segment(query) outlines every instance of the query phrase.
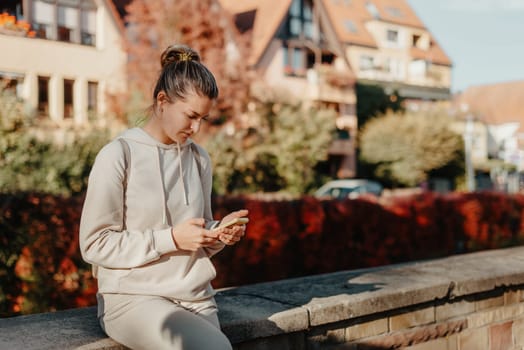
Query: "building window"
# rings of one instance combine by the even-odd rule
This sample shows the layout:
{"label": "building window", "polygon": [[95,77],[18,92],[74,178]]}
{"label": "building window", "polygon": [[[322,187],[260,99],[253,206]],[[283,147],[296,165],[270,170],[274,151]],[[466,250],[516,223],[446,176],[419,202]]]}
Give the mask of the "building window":
{"label": "building window", "polygon": [[374,67],[374,59],[372,56],[366,55],[361,55],[359,59],[359,69],[362,70],[372,70]]}
{"label": "building window", "polygon": [[304,1],[303,8],[303,15],[304,37],[312,40],[313,36],[313,29],[314,31],[313,24],[313,16],[312,5],[308,1]]}
{"label": "building window", "polygon": [[33,17],[31,26],[35,32],[35,36],[38,38],[49,39],[53,39],[53,34],[52,32],[53,24],[55,21],[55,5],[42,1],[34,1],[32,8]]}
{"label": "building window", "polygon": [[288,29],[288,36],[291,38],[303,38],[312,39],[315,33],[313,32],[315,31],[313,23],[313,8],[311,0],[293,0],[289,10],[289,15],[287,27]]}
{"label": "building window", "polygon": [[80,25],[81,31],[81,44],[95,46],[96,44],[96,10],[83,9],[81,12],[81,21]]}
{"label": "building window", "polygon": [[386,58],[384,61],[384,68],[383,66],[384,71],[388,73],[392,73],[394,68],[394,60],[390,58]]}
{"label": "building window", "polygon": [[366,2],[366,8],[371,15],[375,18],[379,18],[380,16],[378,10],[374,4],[370,2]]}
{"label": "building window", "polygon": [[88,95],[87,104],[88,112],[96,113],[97,111],[98,101],[97,96],[98,98],[98,83],[96,82],[88,82]]}
{"label": "building window", "polygon": [[38,112],[40,116],[47,116],[49,113],[49,77],[38,76]]}
{"label": "building window", "polygon": [[307,66],[306,68],[306,54],[303,48],[295,47],[284,47],[284,53],[283,51],[284,61],[284,72],[286,75],[299,76],[304,76],[306,73]]}
{"label": "building window", "polygon": [[408,68],[410,77],[413,78],[420,78],[418,79],[425,77],[427,69],[427,62],[424,60],[412,60],[414,61],[410,62]]}
{"label": "building window", "polygon": [[357,33],[357,29],[353,21],[348,19],[344,20],[344,28],[345,28],[347,32],[353,33]]}
{"label": "building window", "polygon": [[387,41],[390,43],[394,44],[398,44],[398,38],[399,34],[397,30],[387,30]]}
{"label": "building window", "polygon": [[23,89],[23,75],[15,73],[5,72],[0,72],[0,91],[8,91],[18,98],[22,98]]}
{"label": "building window", "polygon": [[96,14],[97,8],[94,0],[57,0],[53,1],[45,0],[29,0],[32,5],[32,13],[31,24],[36,37],[40,38],[77,43],[94,46],[96,43]]}
{"label": "building window", "polygon": [[403,17],[403,13],[402,12],[399,8],[395,7],[386,7],[385,10],[390,16],[398,18],[402,18]]}
{"label": "building window", "polygon": [[412,47],[419,47],[419,43],[421,38],[421,35],[415,34],[412,37]]}
{"label": "building window", "polygon": [[73,105],[73,89],[74,81],[72,80],[64,79],[64,119],[71,118],[73,118],[74,114]]}
{"label": "building window", "polygon": [[77,8],[70,7],[66,6],[62,6],[58,5],[57,34],[57,39],[60,41],[75,42],[75,32],[78,27],[79,17],[79,13]]}

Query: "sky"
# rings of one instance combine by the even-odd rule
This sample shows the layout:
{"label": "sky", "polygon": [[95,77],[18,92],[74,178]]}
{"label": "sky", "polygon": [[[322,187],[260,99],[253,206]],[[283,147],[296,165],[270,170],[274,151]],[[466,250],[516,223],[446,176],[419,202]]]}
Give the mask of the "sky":
{"label": "sky", "polygon": [[439,44],[450,58],[453,64],[452,71],[452,84],[451,89],[453,93],[460,92],[470,86],[489,84],[518,80],[524,80],[524,0],[408,0],[408,2]]}

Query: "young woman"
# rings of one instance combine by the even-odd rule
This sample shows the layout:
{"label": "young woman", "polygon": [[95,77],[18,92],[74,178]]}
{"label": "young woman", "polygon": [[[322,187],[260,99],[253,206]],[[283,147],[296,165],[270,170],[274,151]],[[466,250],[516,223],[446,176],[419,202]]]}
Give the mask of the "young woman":
{"label": "young woman", "polygon": [[[83,258],[93,266],[94,275],[98,280],[98,315],[102,328],[113,339],[132,349],[231,349],[231,345],[220,329],[211,281],[217,275],[210,258],[225,246],[237,243],[246,232],[243,224],[218,229],[219,222],[213,220],[210,201],[212,182],[210,158],[206,151],[191,140],[209,114],[211,107],[218,95],[218,89],[214,76],[200,61],[199,55],[189,47],[181,45],[171,45],[161,55],[162,70],[155,86],[149,120],[142,128],[130,128],[104,147],[97,156],[91,172],[80,224],[80,247]],[[240,210],[223,217],[222,224],[249,215],[247,210]]]}

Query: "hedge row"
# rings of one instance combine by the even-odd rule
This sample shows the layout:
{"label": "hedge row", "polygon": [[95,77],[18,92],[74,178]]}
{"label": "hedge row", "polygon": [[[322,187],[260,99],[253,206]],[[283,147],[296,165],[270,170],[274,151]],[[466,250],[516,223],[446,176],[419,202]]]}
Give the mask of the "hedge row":
{"label": "hedge row", "polygon": [[[218,276],[213,283],[216,288],[329,272],[431,258],[483,249],[498,248],[521,244],[524,237],[524,196],[495,193],[484,193],[436,195],[430,192],[409,197],[393,198],[387,202],[379,202],[371,198],[345,201],[323,200],[307,197],[295,200],[264,200],[247,197],[217,197],[212,200],[216,217],[220,218],[229,211],[245,208],[250,209],[250,221],[245,239],[235,246],[228,247],[214,258]],[[0,316],[49,311],[95,304],[96,282],[91,276],[90,267],[81,260],[78,247],[78,229],[83,196],[64,198],[44,194],[20,193],[15,195],[0,195],[0,312]]]}

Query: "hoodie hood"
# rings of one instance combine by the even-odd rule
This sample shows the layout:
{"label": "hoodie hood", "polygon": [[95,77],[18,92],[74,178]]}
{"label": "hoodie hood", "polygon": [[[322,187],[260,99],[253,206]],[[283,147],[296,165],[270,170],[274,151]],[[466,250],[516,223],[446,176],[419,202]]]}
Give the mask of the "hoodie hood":
{"label": "hoodie hood", "polygon": [[189,138],[182,144],[175,142],[171,144],[165,144],[159,141],[149,134],[143,129],[138,127],[137,127],[126,130],[118,137],[128,140],[132,140],[138,143],[156,147],[160,149],[172,149],[177,148],[177,145],[183,148],[188,146],[193,143],[193,139]]}
{"label": "hoodie hood", "polygon": [[137,127],[129,129],[122,133],[119,137],[127,141],[132,141],[144,145],[154,147],[156,150],[156,161],[158,177],[162,195],[163,206],[162,224],[167,226],[167,197],[163,167],[164,159],[163,154],[170,151],[178,153],[178,170],[180,178],[180,184],[184,197],[184,204],[189,207],[188,190],[187,180],[184,177],[183,159],[182,154],[186,152],[191,152],[190,157],[194,158],[192,147],[189,147],[193,144],[193,140],[189,138],[182,144],[175,142],[171,144],[165,144],[159,141],[149,134],[144,129]]}

